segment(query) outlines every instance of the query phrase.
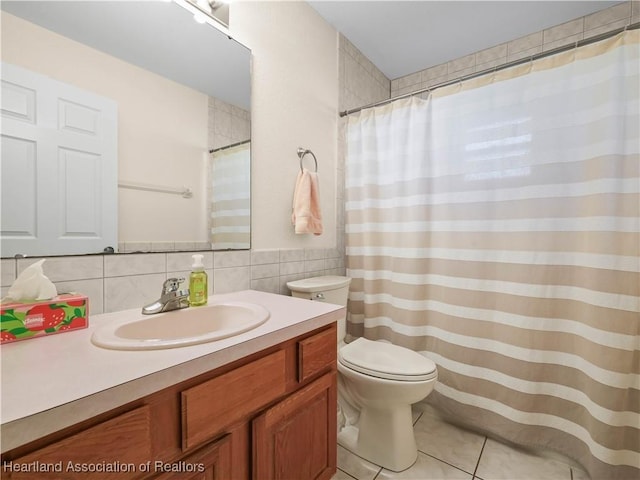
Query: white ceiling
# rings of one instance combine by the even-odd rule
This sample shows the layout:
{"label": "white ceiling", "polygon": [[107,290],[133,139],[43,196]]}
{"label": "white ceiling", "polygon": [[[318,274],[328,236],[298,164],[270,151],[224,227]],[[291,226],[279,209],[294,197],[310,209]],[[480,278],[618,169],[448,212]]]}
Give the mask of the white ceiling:
{"label": "white ceiling", "polygon": [[307,2],[330,24],[344,35],[391,80],[436,65],[554,26],[614,5],[620,1],[400,1],[348,1],[317,0]]}

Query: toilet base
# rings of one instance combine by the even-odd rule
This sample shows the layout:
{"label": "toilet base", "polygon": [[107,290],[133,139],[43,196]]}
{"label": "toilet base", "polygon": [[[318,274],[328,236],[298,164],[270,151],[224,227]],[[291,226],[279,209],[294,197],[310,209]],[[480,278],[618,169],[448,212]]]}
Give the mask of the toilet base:
{"label": "toilet base", "polygon": [[399,472],[405,470],[413,465],[417,459],[417,448],[414,434],[411,408],[410,404],[392,409],[378,409],[370,407],[366,407],[361,410],[358,425],[345,427],[338,433],[338,444],[365,459],[392,471]]}

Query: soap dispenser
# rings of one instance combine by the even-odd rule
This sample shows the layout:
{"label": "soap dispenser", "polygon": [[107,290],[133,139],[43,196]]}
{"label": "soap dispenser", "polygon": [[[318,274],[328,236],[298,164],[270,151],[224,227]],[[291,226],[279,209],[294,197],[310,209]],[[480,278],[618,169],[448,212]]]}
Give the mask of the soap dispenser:
{"label": "soap dispenser", "polygon": [[208,279],[202,261],[204,255],[198,254],[192,255],[193,260],[192,271],[189,278],[189,302],[191,306],[202,306],[207,304],[208,294]]}

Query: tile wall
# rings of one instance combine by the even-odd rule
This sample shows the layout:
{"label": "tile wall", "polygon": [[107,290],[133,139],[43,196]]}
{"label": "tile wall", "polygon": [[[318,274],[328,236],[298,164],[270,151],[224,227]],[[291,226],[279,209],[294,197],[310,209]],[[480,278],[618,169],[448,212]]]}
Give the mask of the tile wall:
{"label": "tile wall", "polygon": [[342,111],[366,105],[389,98],[391,81],[344,36],[340,33],[339,38],[339,110]]}
{"label": "tile wall", "polygon": [[[339,112],[367,105],[390,98],[390,80],[343,35],[339,33]],[[340,117],[338,128],[338,149],[336,175],[336,206],[337,248],[344,252],[345,227],[344,192],[346,145],[346,117]]]}
{"label": "tile wall", "polygon": [[118,242],[118,252],[123,253],[140,253],[140,254],[148,252],[173,252],[197,250],[204,250],[212,248],[210,242],[180,241],[129,241],[127,242]]}
{"label": "tile wall", "polygon": [[209,149],[214,149],[250,139],[251,135],[251,112],[213,97],[208,97],[208,143]]}
{"label": "tile wall", "polygon": [[564,46],[632,24],[640,21],[640,1],[626,1],[594,13],[481,51],[395,79],[391,81],[391,98],[422,89],[484,70],[528,57],[532,55]]}
{"label": "tile wall", "polygon": [[[59,293],[77,292],[89,295],[91,314],[97,314],[138,308],[158,298],[164,280],[171,277],[188,277],[192,261],[191,256],[193,252],[169,252],[162,253],[95,255],[48,257],[43,265],[44,273],[56,286]],[[199,252],[204,255],[204,264],[209,277],[209,294],[215,294],[250,289],[289,295],[286,285],[288,281],[321,275],[344,275],[344,255],[337,249],[284,249],[243,251]],[[2,259],[0,264],[1,280],[0,290],[3,297],[19,273],[40,258]]]}

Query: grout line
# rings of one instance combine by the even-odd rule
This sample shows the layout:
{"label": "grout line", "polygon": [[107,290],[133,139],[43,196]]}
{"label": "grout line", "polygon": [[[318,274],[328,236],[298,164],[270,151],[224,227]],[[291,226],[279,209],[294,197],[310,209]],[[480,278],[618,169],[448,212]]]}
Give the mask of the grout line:
{"label": "grout line", "polygon": [[420,412],[420,414],[413,423],[414,428],[415,426],[420,419],[421,419],[424,414],[424,412]]}
{"label": "grout line", "polygon": [[107,304],[106,283],[106,257],[104,254],[102,257],[102,279],[101,277],[102,283],[102,311],[99,313],[107,313],[107,309],[106,308]]}
{"label": "grout line", "polygon": [[477,463],[473,473],[473,477],[475,478],[483,452],[487,442],[488,437],[485,436],[485,439],[483,443]]}
{"label": "grout line", "polygon": [[339,470],[343,473],[349,477],[355,479],[353,480],[358,480],[357,477],[355,477],[344,470],[341,469],[337,467],[337,471]]}
{"label": "grout line", "polygon": [[418,449],[418,452],[430,457],[440,462],[450,466],[466,474],[474,476],[473,475],[473,474],[455,465],[435,456]]}

